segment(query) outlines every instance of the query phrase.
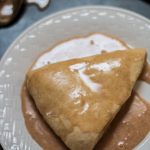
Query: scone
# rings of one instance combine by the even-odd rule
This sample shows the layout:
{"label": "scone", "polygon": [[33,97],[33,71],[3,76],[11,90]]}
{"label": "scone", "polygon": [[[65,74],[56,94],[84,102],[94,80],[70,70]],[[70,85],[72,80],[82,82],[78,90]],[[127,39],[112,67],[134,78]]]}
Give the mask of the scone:
{"label": "scone", "polygon": [[110,53],[106,53],[99,55],[92,56],[84,58],[76,59],[71,60],[48,65],[39,69],[29,72],[27,76],[27,87],[29,92],[33,98],[38,109],[46,121],[49,125],[54,131],[71,150],[92,150],[98,141],[102,136],[108,126],[122,106],[127,100],[131,94],[134,85],[138,77],[142,70],[145,59],[145,49],[130,49],[123,51],[117,51]]}

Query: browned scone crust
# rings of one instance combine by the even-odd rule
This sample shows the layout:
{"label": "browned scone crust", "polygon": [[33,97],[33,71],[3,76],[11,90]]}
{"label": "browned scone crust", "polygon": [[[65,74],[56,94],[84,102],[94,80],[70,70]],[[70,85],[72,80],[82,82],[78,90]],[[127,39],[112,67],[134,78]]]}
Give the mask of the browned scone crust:
{"label": "browned scone crust", "polygon": [[102,136],[107,126],[108,126],[122,106],[131,94],[134,85],[138,77],[142,70],[145,59],[145,49],[130,49],[123,51],[117,51],[110,53],[106,53],[99,55],[92,56],[84,58],[70,60],[53,64],[50,64],[34,71],[29,72],[27,78],[27,87],[30,93],[34,100],[37,107],[49,125],[71,150],[92,150],[97,142]]}

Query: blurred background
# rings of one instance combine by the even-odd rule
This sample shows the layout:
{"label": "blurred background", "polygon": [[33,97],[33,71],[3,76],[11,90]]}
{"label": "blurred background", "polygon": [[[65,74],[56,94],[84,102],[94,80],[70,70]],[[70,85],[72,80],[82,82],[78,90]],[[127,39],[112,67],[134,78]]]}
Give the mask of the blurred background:
{"label": "blurred background", "polygon": [[[26,29],[31,25],[42,18],[48,15],[50,15],[56,12],[70,8],[79,6],[96,5],[103,5],[114,6],[127,9],[133,11],[142,15],[150,19],[150,4],[148,0],[0,0],[0,60],[4,53],[10,45],[16,38],[19,35]],[[34,4],[35,2],[40,4],[41,5],[36,5]]]}

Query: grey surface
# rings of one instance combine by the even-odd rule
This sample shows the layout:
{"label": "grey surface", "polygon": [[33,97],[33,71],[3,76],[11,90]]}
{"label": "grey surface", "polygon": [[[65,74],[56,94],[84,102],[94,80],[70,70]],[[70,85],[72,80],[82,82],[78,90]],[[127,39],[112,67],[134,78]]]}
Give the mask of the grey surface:
{"label": "grey surface", "polygon": [[69,8],[73,7],[89,5],[108,5],[115,6],[128,9],[136,12],[148,18],[150,18],[150,3],[148,3],[148,0],[147,1],[137,0],[52,0],[48,8],[43,11],[39,11],[39,9],[32,5],[28,6],[23,10],[22,9],[22,14],[21,14],[19,19],[12,25],[8,27],[2,28],[0,28],[0,59],[1,57],[9,46],[16,38],[16,37],[28,27],[35,22],[40,19],[55,12]]}

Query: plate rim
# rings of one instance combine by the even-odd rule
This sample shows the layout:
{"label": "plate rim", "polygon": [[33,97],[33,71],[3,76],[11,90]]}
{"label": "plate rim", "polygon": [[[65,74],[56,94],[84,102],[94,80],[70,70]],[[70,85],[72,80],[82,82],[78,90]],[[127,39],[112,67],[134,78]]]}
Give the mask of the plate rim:
{"label": "plate rim", "polygon": [[[10,44],[3,54],[0,60],[0,70],[2,70],[3,64],[5,61],[5,60],[9,55],[9,54],[13,48],[19,41],[22,38],[37,26],[42,23],[51,18],[56,17],[64,13],[73,12],[71,11],[76,11],[84,9],[106,9],[106,11],[109,10],[114,10],[118,12],[124,13],[125,14],[129,14],[130,16],[134,16],[134,17],[139,19],[142,20],[150,25],[150,19],[140,14],[133,11],[127,9],[114,6],[102,5],[90,5],[86,6],[80,6],[68,8],[64,10],[60,10],[44,17],[40,19],[32,24],[19,34],[15,40]],[[4,150],[6,150],[6,148],[3,144],[2,142],[1,144],[1,137],[0,139],[0,143]]]}
{"label": "plate rim", "polygon": [[[86,6],[74,7],[63,10],[58,11],[46,16],[32,24],[19,34],[17,37],[9,46],[5,51],[0,60],[0,65],[2,64],[9,53],[9,52],[19,40],[20,39],[31,30],[36,26],[37,26],[41,23],[48,19],[48,18],[52,18],[57,16],[63,13],[66,13],[74,10],[87,9],[104,9],[115,10],[132,15],[138,18],[143,20],[149,24],[150,24],[150,19],[149,19],[146,17],[140,14],[133,11],[127,9],[114,6],[110,6],[98,5],[100,6],[94,5],[88,5],[90,6]],[[0,69],[1,71],[1,66]]]}

